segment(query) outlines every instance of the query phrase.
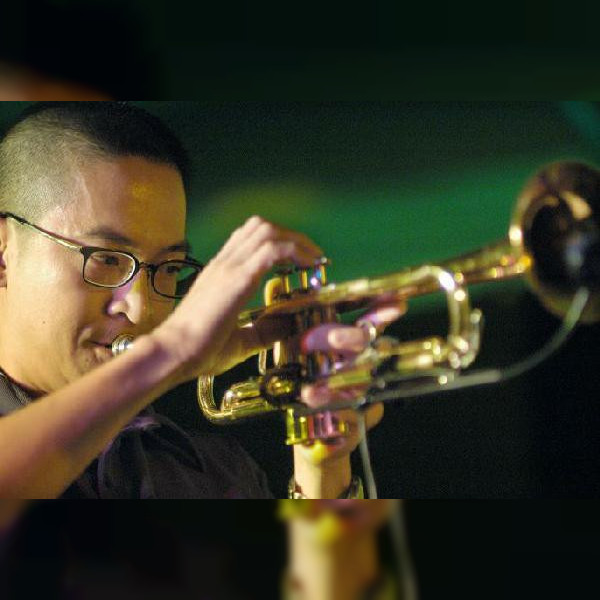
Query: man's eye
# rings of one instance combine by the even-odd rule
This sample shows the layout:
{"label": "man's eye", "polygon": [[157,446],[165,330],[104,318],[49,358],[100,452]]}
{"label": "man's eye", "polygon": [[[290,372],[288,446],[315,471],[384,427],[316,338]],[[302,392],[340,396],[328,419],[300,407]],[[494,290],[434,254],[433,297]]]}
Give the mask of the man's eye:
{"label": "man's eye", "polygon": [[168,265],[165,270],[167,275],[173,275],[175,276],[179,274],[182,270],[181,266],[177,265]]}
{"label": "man's eye", "polygon": [[99,265],[106,266],[120,266],[122,262],[122,258],[120,256],[112,254],[100,254],[98,253],[93,255],[94,259]]}

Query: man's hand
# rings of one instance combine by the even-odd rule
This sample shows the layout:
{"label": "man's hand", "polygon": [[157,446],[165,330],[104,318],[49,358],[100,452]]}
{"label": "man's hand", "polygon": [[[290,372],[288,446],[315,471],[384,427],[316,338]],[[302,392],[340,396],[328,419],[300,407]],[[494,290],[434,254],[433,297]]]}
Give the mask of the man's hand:
{"label": "man's hand", "polygon": [[[364,418],[366,431],[375,426],[383,417],[383,404],[372,404],[360,416],[353,410],[339,410],[334,414],[348,425],[348,435],[325,442],[319,441],[312,443],[296,445],[294,449],[295,480],[302,493],[310,498],[336,498],[349,486],[351,477],[350,456],[360,442],[359,418]],[[306,333],[303,340],[303,346],[306,351],[323,351],[337,354],[346,361],[350,361],[366,348],[371,340],[368,329],[364,327],[327,324],[315,328]],[[313,407],[335,404],[336,401],[344,401],[361,396],[366,390],[366,386],[341,391],[328,389],[326,382],[321,384],[305,386],[302,391],[302,401]],[[385,305],[377,308],[362,317],[361,321],[369,323],[380,332],[390,323],[399,318],[405,311],[405,305]]]}
{"label": "man's hand", "polygon": [[308,267],[314,265],[324,252],[306,236],[275,225],[259,217],[254,216],[232,234],[221,250],[208,264],[199,276],[189,292],[169,318],[151,334],[173,359],[177,365],[177,377],[181,382],[202,375],[215,375],[225,371],[263,348],[270,346],[277,337],[281,337],[281,330],[270,332],[264,328],[239,328],[237,324],[238,314],[255,292],[263,276],[277,264],[292,262],[299,266]]}
{"label": "man's hand", "polygon": [[[285,333],[283,322],[270,329],[260,325],[250,328],[238,328],[238,315],[255,292],[262,278],[277,264],[293,263],[301,267],[312,267],[323,255],[323,251],[306,236],[272,224],[259,217],[251,217],[245,224],[234,232],[221,250],[202,272],[189,292],[170,317],[150,335],[166,353],[175,373],[175,384],[203,375],[216,375],[225,371],[263,348],[269,347]],[[347,423],[350,433],[342,438],[294,447],[296,482],[308,497],[336,497],[348,487],[351,478],[349,457],[360,441],[359,416],[354,410],[342,410],[335,414]],[[307,352],[321,351],[337,354],[342,361],[350,361],[370,343],[368,328],[329,324],[314,328],[305,334],[302,340],[303,349]],[[337,400],[345,400],[364,393],[364,388],[334,392],[322,384],[303,388],[302,400],[311,406],[321,406]],[[404,306],[385,305],[378,307],[362,318],[380,330],[404,313]],[[382,405],[372,405],[364,413],[366,428],[371,428],[383,417]]]}

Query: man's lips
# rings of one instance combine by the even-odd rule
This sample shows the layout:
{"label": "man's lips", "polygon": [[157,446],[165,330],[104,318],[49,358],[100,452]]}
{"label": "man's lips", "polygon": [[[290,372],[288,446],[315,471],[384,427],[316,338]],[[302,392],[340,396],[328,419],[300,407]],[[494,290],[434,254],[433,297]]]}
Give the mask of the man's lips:
{"label": "man's lips", "polygon": [[90,343],[108,348],[112,348],[112,345],[115,339],[125,334],[134,336],[135,335],[128,332],[122,331],[121,332],[111,333],[106,333],[104,332],[100,333],[100,337],[96,338],[89,339],[88,342]]}
{"label": "man's lips", "polygon": [[112,349],[112,340],[108,342],[89,340],[92,345],[108,349]]}

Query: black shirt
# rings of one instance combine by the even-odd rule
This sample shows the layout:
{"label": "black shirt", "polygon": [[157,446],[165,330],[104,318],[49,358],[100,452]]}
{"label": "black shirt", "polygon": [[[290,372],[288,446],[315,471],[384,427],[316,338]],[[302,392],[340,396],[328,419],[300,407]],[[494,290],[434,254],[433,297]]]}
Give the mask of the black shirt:
{"label": "black shirt", "polygon": [[[240,498],[272,498],[265,474],[235,440],[211,434],[196,434],[185,431],[170,420],[149,407],[129,423],[65,492],[63,498],[94,498],[111,499],[134,498]],[[4,415],[24,407],[32,401],[25,391],[11,381],[0,370],[0,415]]]}

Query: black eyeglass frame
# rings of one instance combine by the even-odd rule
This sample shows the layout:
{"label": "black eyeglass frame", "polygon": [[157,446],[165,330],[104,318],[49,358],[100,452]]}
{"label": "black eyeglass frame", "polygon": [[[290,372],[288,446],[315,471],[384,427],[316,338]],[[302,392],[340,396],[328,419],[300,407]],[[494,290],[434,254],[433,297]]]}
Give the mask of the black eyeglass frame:
{"label": "black eyeglass frame", "polygon": [[[183,260],[170,259],[157,264],[147,263],[139,260],[136,256],[129,252],[115,249],[91,246],[83,246],[69,241],[55,234],[49,232],[31,223],[22,217],[9,212],[0,212],[0,218],[10,218],[16,221],[20,224],[30,228],[47,238],[69,249],[77,251],[83,255],[84,259],[82,267],[82,277],[85,282],[91,285],[102,288],[118,288],[127,284],[142,268],[146,268],[151,274],[151,284],[155,293],[163,297],[176,300],[183,298],[185,294],[169,295],[163,293],[157,290],[154,281],[156,273],[160,267],[170,264],[182,264],[197,269],[195,277],[205,268],[203,264],[190,257]],[[110,252],[124,255],[132,259],[134,263],[134,267],[132,271],[128,276],[126,280],[116,285],[101,284],[88,280],[85,276],[85,266],[90,256],[96,252]]]}

